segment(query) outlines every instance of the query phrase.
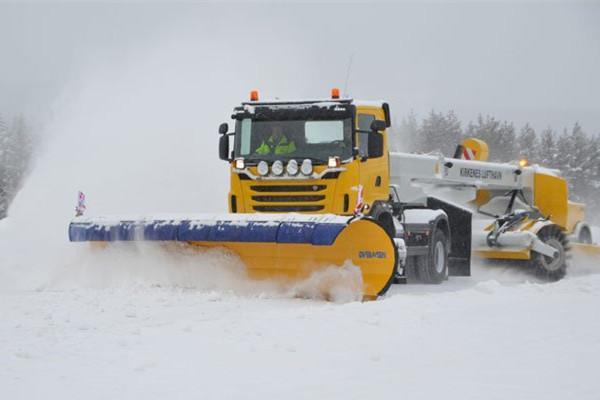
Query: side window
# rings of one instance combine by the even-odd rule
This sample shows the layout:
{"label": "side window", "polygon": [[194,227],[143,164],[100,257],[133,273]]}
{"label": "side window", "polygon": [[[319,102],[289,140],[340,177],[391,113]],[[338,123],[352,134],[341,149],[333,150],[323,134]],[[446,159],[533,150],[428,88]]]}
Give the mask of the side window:
{"label": "side window", "polygon": [[368,149],[368,143],[369,133],[371,132],[370,127],[371,123],[375,120],[375,116],[370,114],[358,114],[358,133],[359,155],[362,156],[369,156]]}
{"label": "side window", "polygon": [[251,137],[250,132],[251,134],[251,119],[246,118],[242,120],[241,124],[241,131],[240,138],[241,142],[240,147],[240,155],[248,155],[251,151],[250,147],[251,141],[250,142]]}

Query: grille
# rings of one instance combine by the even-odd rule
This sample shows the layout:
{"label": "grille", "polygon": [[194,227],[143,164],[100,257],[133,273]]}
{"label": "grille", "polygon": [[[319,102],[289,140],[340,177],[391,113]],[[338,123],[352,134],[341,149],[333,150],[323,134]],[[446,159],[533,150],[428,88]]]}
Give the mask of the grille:
{"label": "grille", "polygon": [[301,195],[297,196],[289,195],[287,196],[253,196],[252,199],[258,202],[314,202],[326,199],[324,195],[304,196]]}
{"label": "grille", "polygon": [[316,192],[321,191],[326,189],[326,185],[271,185],[267,186],[250,186],[251,190],[259,192]]}
{"label": "grille", "polygon": [[251,185],[250,187],[252,195],[250,205],[254,211],[261,212],[317,212],[325,209],[324,201],[326,201],[328,185],[324,184],[298,184],[295,182],[292,184]]}
{"label": "grille", "polygon": [[311,212],[323,210],[325,206],[311,205],[312,206],[297,205],[291,206],[288,205],[284,206],[253,206],[254,211],[269,212]]}

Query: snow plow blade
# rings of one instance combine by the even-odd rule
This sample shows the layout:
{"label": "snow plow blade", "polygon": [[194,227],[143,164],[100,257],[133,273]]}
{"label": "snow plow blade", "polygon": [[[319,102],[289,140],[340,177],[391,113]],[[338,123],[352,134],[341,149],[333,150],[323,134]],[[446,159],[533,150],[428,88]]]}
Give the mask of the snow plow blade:
{"label": "snow plow blade", "polygon": [[366,218],[350,220],[346,217],[327,215],[312,216],[304,215],[282,215],[236,214],[231,216],[197,216],[185,218],[177,217],[131,219],[91,218],[77,217],[69,224],[69,238],[71,242],[87,242],[104,243],[116,241],[145,241],[184,242],[192,246],[211,247],[224,247],[238,254],[247,267],[248,275],[255,279],[283,278],[293,281],[306,279],[314,272],[333,266],[341,266],[347,261],[360,268],[362,274],[364,298],[374,298],[385,293],[391,284],[397,262],[397,255],[394,243],[382,228],[372,220]]}

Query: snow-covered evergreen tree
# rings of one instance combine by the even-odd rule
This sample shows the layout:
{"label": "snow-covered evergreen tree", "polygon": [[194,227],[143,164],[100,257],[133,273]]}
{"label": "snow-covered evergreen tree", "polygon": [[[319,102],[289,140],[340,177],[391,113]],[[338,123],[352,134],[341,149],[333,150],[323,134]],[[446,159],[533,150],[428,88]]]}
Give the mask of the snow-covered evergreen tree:
{"label": "snow-covered evergreen tree", "polygon": [[539,141],[536,134],[534,129],[527,123],[521,130],[518,139],[517,144],[517,148],[518,158],[527,160],[531,163],[537,162],[538,151]]}
{"label": "snow-covered evergreen tree", "polygon": [[404,116],[399,124],[395,121],[390,129],[391,134],[390,143],[390,149],[393,151],[397,151],[408,152],[413,151],[417,148],[416,141],[418,139],[419,131],[419,127],[416,114],[411,110],[408,115]]}
{"label": "snow-covered evergreen tree", "polygon": [[4,217],[7,209],[20,186],[29,166],[33,149],[33,138],[23,116],[19,115],[13,119],[10,125],[0,118],[0,218]]}
{"label": "snow-covered evergreen tree", "polygon": [[0,219],[3,218],[8,207],[8,191],[9,193],[8,184],[8,178],[9,174],[8,161],[10,150],[8,147],[8,132],[6,123],[0,114]]}
{"label": "snow-covered evergreen tree", "polygon": [[419,135],[420,127],[417,121],[417,116],[412,109],[409,114],[403,120],[401,125],[400,134],[403,139],[404,147],[400,147],[400,149],[414,151],[417,149],[417,142]]}
{"label": "snow-covered evergreen tree", "polygon": [[537,153],[535,157],[537,164],[547,167],[555,167],[555,160],[557,159],[556,136],[555,132],[549,127],[542,131],[540,139],[540,142]]}
{"label": "snow-covered evergreen tree", "polygon": [[476,123],[470,122],[467,128],[466,133],[468,137],[472,137],[480,139],[484,141],[488,144],[490,151],[490,161],[508,161],[516,159],[515,148],[516,135],[513,123],[501,122],[488,115],[484,118],[480,113]]}
{"label": "snow-covered evergreen tree", "polygon": [[427,118],[423,119],[419,135],[419,140],[418,147],[422,150],[427,152],[436,151],[441,151],[445,156],[450,157],[454,154],[456,147],[460,143],[462,135],[461,123],[452,110],[446,114],[438,113],[432,110]]}
{"label": "snow-covered evergreen tree", "polygon": [[590,220],[596,224],[600,222],[600,140],[600,135],[596,135],[589,140],[589,162],[584,168],[585,178],[588,183],[587,192],[583,194],[589,211],[588,214]]}

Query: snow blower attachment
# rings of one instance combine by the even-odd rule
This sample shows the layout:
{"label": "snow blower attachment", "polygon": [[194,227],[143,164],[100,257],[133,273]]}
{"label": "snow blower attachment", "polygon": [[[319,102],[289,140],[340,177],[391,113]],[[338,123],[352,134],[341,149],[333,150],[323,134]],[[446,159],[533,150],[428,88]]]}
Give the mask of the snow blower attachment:
{"label": "snow blower attachment", "polygon": [[374,298],[386,292],[392,280],[398,261],[395,243],[378,224],[367,218],[355,219],[330,215],[281,215],[239,214],[235,215],[203,215],[186,218],[178,217],[113,219],[76,217],[69,226],[69,238],[73,242],[107,243],[117,241],[145,241],[184,242],[191,246],[210,247],[224,247],[236,253],[246,265],[249,277],[257,279],[278,278],[295,281],[306,279],[315,271],[332,266],[342,266],[348,259],[362,271],[364,298]]}
{"label": "snow blower attachment", "polygon": [[476,258],[519,261],[510,264],[529,266],[542,278],[550,280],[560,279],[565,276],[571,254],[592,256],[600,254],[600,247],[593,244],[590,227],[585,221],[585,205],[568,200],[568,184],[559,171],[528,164],[526,160],[510,163],[495,163],[487,161],[489,150],[487,144],[477,139],[469,139],[459,145],[453,158],[446,158],[441,155],[417,155],[396,153],[391,155],[391,180],[397,182],[406,202],[429,204],[432,200],[443,199],[447,202],[460,205],[473,213],[472,236],[472,251]]}

